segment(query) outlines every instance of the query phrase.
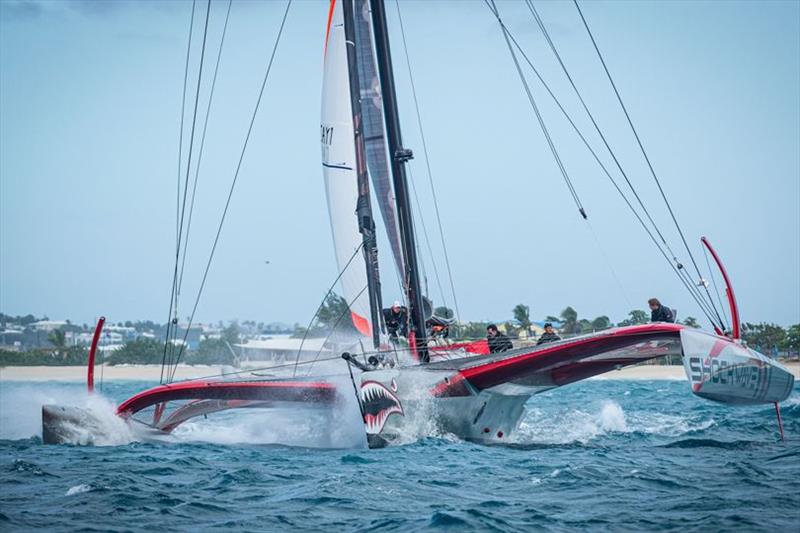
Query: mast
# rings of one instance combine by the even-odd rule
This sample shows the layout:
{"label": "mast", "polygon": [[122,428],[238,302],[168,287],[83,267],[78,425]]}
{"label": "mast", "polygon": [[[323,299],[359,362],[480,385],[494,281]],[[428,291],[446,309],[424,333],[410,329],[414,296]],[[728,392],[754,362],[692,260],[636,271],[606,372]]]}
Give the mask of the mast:
{"label": "mast", "polygon": [[413,157],[412,150],[403,148],[401,134],[385,9],[383,0],[370,0],[379,76],[381,85],[391,169],[392,173],[400,234],[404,260],[406,282],[405,286],[410,318],[410,329],[414,339],[409,339],[421,362],[425,363],[429,362],[426,337],[422,295],[409,193],[406,175],[405,163]]}
{"label": "mast", "polygon": [[373,346],[376,350],[380,345],[380,314],[382,307],[375,227],[371,206],[369,182],[365,152],[365,140],[364,140],[356,46],[353,0],[343,0],[344,29],[347,58],[354,137],[357,180],[358,186],[358,200],[356,210],[359,231],[363,240],[363,252],[366,265],[367,282],[372,326],[371,330]]}

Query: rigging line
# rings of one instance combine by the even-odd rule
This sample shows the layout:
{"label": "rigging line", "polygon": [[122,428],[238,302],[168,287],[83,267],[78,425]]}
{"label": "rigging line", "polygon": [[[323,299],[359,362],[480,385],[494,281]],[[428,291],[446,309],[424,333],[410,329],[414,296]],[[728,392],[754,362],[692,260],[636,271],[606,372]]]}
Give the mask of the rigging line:
{"label": "rigging line", "polygon": [[[585,28],[591,40],[598,57],[611,84],[618,101],[624,113],[628,123],[636,139],[638,145],[670,214],[699,278],[703,277],[687,242],[681,227],[663,189],[636,129],[614,81],[580,7],[577,0],[573,0]],[[706,287],[709,299],[713,302],[710,293]]]}
{"label": "rigging line", "polygon": [[670,249],[669,245],[656,224],[621,165],[603,133],[573,80],[573,79],[562,60],[548,32],[531,1],[525,0],[527,5],[544,36],[550,48],[570,83],[584,110],[587,114],[616,165],[635,197],[637,201],[658,235],[662,242],[673,257],[673,260],[677,261],[674,252]]}
{"label": "rigging line", "polygon": [[[636,191],[599,126],[565,65],[559,53],[534,5],[532,0],[525,0],[526,5],[536,21],[554,55],[571,85],[583,108],[589,117],[595,129],[599,135],[617,167],[636,198],[639,204],[661,239],[663,243],[676,262],[680,263],[675,254],[672,250]],[[711,308],[719,321],[723,321],[710,294],[706,286],[706,291]],[[691,259],[697,271],[697,266],[690,251],[688,250]],[[698,276],[701,280],[703,278],[698,269]],[[691,285],[695,284],[694,280],[690,280]],[[703,298],[702,292],[699,297]]]}
{"label": "rigging line", "polygon": [[[693,282],[687,282],[682,273],[683,269],[679,262],[676,266],[667,254],[633,205],[614,179],[610,173],[567,112],[514,37],[512,33],[506,28],[507,34],[520,52],[523,57],[552,98],[596,161],[648,235],[659,251],[701,309],[704,315],[714,324],[714,320],[706,309],[707,305],[704,300],[698,298]],[[498,16],[486,0],[484,1],[496,18]]]}
{"label": "rigging line", "polygon": [[300,344],[295,361],[295,365],[292,376],[295,377],[297,367],[303,346],[310,332],[314,322],[317,318],[320,312],[324,306],[327,299],[332,293],[334,288],[349,267],[352,262],[362,249],[364,245],[363,239],[356,248],[327,291],[321,302],[308,324],[305,331]]}
{"label": "rigging line", "polygon": [[[189,180],[195,134],[197,113],[199,104],[199,100],[207,39],[207,34],[210,16],[210,10],[211,0],[208,0],[204,26],[203,40],[202,40],[200,61],[194,101],[192,124],[190,131],[189,146],[187,157],[186,177],[184,184],[180,212],[178,232],[178,246],[176,250],[176,255],[175,276],[177,276],[178,266],[180,259],[180,250],[181,248]],[[181,287],[181,283],[178,281],[175,286],[175,318],[177,323],[177,316]],[[176,341],[178,335],[176,327],[174,335]],[[173,351],[170,355],[170,364],[171,360]]]}
{"label": "rigging line", "polygon": [[[185,109],[186,92],[188,81],[188,72],[194,21],[194,17],[196,2],[193,0],[190,22],[190,27],[186,55],[183,87],[179,139],[177,184],[176,207],[176,249],[180,249],[179,229],[180,207],[180,185],[182,173],[182,152]],[[163,370],[166,360],[168,339],[169,339],[175,290],[177,281],[177,277],[174,273],[170,297],[170,302],[167,325],[167,329],[165,336],[164,352],[162,356],[162,367],[160,381],[163,384]],[[177,271],[177,261],[175,267]]]}
{"label": "rigging line", "polygon": [[603,247],[597,233],[593,227],[592,223],[587,219],[588,226],[597,246],[601,256],[608,267],[622,295],[625,299],[630,309],[634,309],[635,308],[628,296],[627,292],[621,282],[613,265]]}
{"label": "rigging line", "polygon": [[232,197],[238,178],[256,118],[278,47],[293,0],[288,0],[266,69],[257,100],[250,120],[249,125],[231,184],[219,225],[213,243],[198,292],[192,310],[184,337],[184,342],[181,346],[174,364],[170,381],[174,378],[175,371],[185,348],[185,342],[194,318],[208,275],[230,205]]}
{"label": "rigging line", "polygon": [[323,348],[333,333],[339,325],[344,316],[351,312],[351,307],[367,289],[369,285],[365,285],[347,305],[347,307],[339,316],[334,324],[331,328],[320,347],[305,376],[309,376],[314,364],[317,360],[322,351]]}
{"label": "rigging line", "polygon": [[[607,177],[641,225],[664,258],[698,304],[713,325],[714,321],[705,310],[706,303],[698,301],[693,280],[688,282],[684,279],[685,271],[682,266],[675,258],[673,253],[671,260],[636,209],[627,197],[594,150],[549,86],[538,71],[511,32],[506,28],[509,37],[515,45],[526,62],[535,74],[571,126],[593,157]],[[674,259],[677,263],[678,267],[673,264]],[[490,9],[492,7],[485,1]]]}
{"label": "rigging line", "polygon": [[[249,368],[231,372],[216,373],[216,374],[198,377],[186,378],[174,381],[167,385],[182,383],[191,381],[195,381],[211,379],[223,377],[240,375],[249,373],[258,376],[255,372],[267,371],[294,366],[294,363],[284,363],[267,367]],[[341,356],[336,356],[319,359],[316,362],[321,362],[337,360],[341,360]],[[298,363],[301,365],[311,364],[313,361],[306,361]],[[263,381],[261,380],[251,380],[254,381]],[[249,380],[241,380],[244,381],[251,381]],[[263,375],[259,377],[264,377]]]}
{"label": "rigging line", "polygon": [[411,65],[404,28],[399,1],[395,1],[398,17],[399,25],[401,32],[401,36],[412,93],[420,135],[427,172],[428,179],[431,191],[443,252],[456,314],[456,318],[460,322],[460,312],[449,259],[438,203],[436,191],[433,181],[427,145],[422,123],[418,100]]}
{"label": "rigging line", "polygon": [[191,197],[189,212],[186,229],[186,234],[183,246],[183,253],[178,284],[179,290],[182,285],[186,259],[194,206],[200,167],[202,159],[211,107],[214,95],[220,61],[225,39],[232,3],[233,0],[229,0],[216,61],[209,97],[207,105],[196,166]]}
{"label": "rigging line", "polygon": [[[438,269],[428,235],[427,229],[419,200],[415,183],[410,167],[409,168],[409,180],[411,184],[412,193],[413,193],[423,232],[423,236],[433,269],[436,282],[442,301],[442,305],[447,306],[447,302],[440,278]],[[424,259],[422,262],[423,271],[423,275],[425,275],[424,268]]]}
{"label": "rigging line", "polygon": [[[714,288],[719,304],[725,318],[726,324],[733,322],[729,318],[725,306],[723,304],[715,277],[714,272],[711,266],[709,261],[708,252],[704,246],[703,249],[706,263]],[[724,332],[727,329],[723,329]]]}
{"label": "rigging line", "polygon": [[[179,244],[176,256],[176,264],[180,259],[179,254],[182,242],[182,239],[190,174],[194,144],[197,114],[199,102],[207,39],[207,34],[210,15],[210,10],[211,0],[208,0],[204,28],[203,39],[201,47],[201,53],[195,95],[192,123],[190,131],[189,146],[187,157],[186,175],[184,185],[182,206],[181,206],[179,230]],[[181,288],[181,281],[179,277],[179,281],[176,288],[176,314]]]}
{"label": "rigging line", "polygon": [[530,103],[556,162],[567,186],[584,220],[586,217],[585,211],[565,168],[542,117],[520,65],[515,52],[508,35],[508,30],[500,17],[496,6],[493,0],[484,0],[497,19],[513,61]]}

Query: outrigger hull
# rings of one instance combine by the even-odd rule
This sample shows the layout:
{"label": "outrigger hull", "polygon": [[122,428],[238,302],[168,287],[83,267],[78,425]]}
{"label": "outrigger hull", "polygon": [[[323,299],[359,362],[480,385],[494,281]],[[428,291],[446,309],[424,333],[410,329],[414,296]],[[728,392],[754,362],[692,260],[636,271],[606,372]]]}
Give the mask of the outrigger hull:
{"label": "outrigger hull", "polygon": [[[448,434],[467,440],[490,444],[511,441],[524,412],[524,404],[534,395],[593,376],[660,357],[675,355],[682,356],[693,392],[702,397],[730,404],[777,403],[789,396],[795,377],[782,365],[725,337],[710,335],[677,324],[652,324],[614,329],[547,345],[522,348],[494,355],[444,352],[438,355],[447,359],[423,365],[366,370],[353,378],[356,391],[333,378],[232,381],[190,381],[158,386],[133,396],[118,406],[117,413],[124,420],[144,423],[152,430],[166,435],[187,420],[230,409],[287,407],[331,409],[356,394],[370,447],[377,447],[409,441],[422,436]],[[43,406],[43,439],[45,443],[72,442],[69,427],[93,425],[89,412],[73,408]]]}

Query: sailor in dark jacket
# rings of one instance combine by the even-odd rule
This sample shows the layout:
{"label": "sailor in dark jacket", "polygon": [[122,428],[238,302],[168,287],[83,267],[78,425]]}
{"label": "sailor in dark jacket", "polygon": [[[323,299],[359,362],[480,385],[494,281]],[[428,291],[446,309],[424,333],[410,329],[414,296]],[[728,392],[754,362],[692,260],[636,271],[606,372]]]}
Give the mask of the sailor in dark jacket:
{"label": "sailor in dark jacket", "polygon": [[395,301],[391,308],[383,309],[384,321],[391,340],[396,341],[400,337],[408,337],[408,315],[407,310],[399,301]]}
{"label": "sailor in dark jacket", "polygon": [[537,345],[540,345],[561,340],[561,337],[556,334],[553,327],[551,323],[545,323],[544,328],[544,332],[538,340]]}
{"label": "sailor in dark jacket", "polygon": [[496,325],[490,324],[487,328],[487,339],[490,353],[498,353],[513,349],[513,345],[510,339],[505,335],[499,331]]}
{"label": "sailor in dark jacket", "polygon": [[651,322],[664,322],[675,323],[675,316],[673,310],[663,304],[656,298],[652,298],[647,301],[651,310]]}

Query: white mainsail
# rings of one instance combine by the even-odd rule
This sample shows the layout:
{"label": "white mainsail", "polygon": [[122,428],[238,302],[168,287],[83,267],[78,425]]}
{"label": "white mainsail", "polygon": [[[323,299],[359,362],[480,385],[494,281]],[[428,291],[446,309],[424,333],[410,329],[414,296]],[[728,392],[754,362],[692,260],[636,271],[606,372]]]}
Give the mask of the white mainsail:
{"label": "white mainsail", "polygon": [[353,323],[361,334],[369,337],[372,331],[365,259],[360,249],[362,239],[355,214],[359,195],[357,177],[354,132],[342,3],[332,0],[329,14],[325,48],[321,118],[321,140],[323,172],[336,259],[341,276],[342,295],[350,306]]}

